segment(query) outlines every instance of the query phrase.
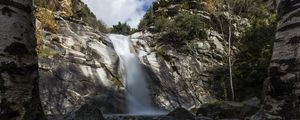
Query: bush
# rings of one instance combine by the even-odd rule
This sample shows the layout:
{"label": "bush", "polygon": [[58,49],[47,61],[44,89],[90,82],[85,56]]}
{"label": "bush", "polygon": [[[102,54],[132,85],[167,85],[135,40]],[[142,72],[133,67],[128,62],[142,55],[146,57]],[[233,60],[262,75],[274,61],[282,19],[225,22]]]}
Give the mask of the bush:
{"label": "bush", "polygon": [[219,9],[221,8],[219,8],[224,2],[224,0],[204,0],[206,3],[203,7],[202,9],[208,12],[214,12],[218,10]]}
{"label": "bush", "polygon": [[140,22],[138,26],[138,30],[142,31],[143,30],[147,29],[147,27],[149,27],[153,22],[154,24],[153,12],[153,8],[152,7],[150,8],[149,9],[146,13],[143,18]]}
{"label": "bush", "polygon": [[180,13],[176,16],[175,16],[174,20],[170,20],[166,18],[162,17],[158,18],[155,23],[154,25],[155,27],[155,31],[163,33],[162,37],[160,38],[160,42],[164,42],[178,46],[185,45],[187,41],[188,42],[197,38],[198,39],[204,39],[206,38],[206,34],[205,30],[207,26],[200,16],[186,13]]}
{"label": "bush", "polygon": [[[260,4],[256,4],[254,1],[253,6],[260,6],[254,9],[250,8],[240,14],[241,16],[249,18],[251,23],[251,27],[247,30],[243,34],[242,38],[238,39],[238,41],[234,41],[232,45],[236,46],[239,51],[233,58],[233,62],[232,66],[234,87],[236,96],[236,100],[241,101],[255,96],[260,98],[263,85],[263,81],[267,78],[268,73],[268,69],[271,58],[272,52],[272,46],[275,39],[276,21],[276,15],[271,12],[264,6]],[[216,69],[214,75],[214,80],[211,84],[213,89],[216,93],[217,98],[223,99],[230,98],[230,93],[229,72],[227,64],[226,66]],[[219,89],[223,87],[225,89]]]}
{"label": "bush", "polygon": [[[236,81],[236,89],[239,89],[236,94],[242,98],[246,95],[251,95],[259,97],[261,92],[264,79],[267,78],[269,64],[271,59],[273,42],[274,42],[275,38],[276,23],[276,19],[275,15],[272,15],[267,18],[261,19],[256,19],[252,22],[253,27],[247,31],[245,35],[242,39],[239,46],[240,52],[236,57],[236,61],[233,67],[234,75],[233,77]],[[246,89],[249,91],[241,91]]]}
{"label": "bush", "polygon": [[55,19],[55,17],[52,11],[48,10],[49,9],[37,7],[36,10],[36,18],[41,22],[41,26],[46,30],[53,33],[57,33],[58,32],[57,23]]}
{"label": "bush", "polygon": [[104,33],[108,32],[108,31],[105,24],[100,20],[97,20],[96,16],[92,13],[86,4],[85,3],[82,7],[82,9],[78,11],[74,11],[73,9],[73,13],[74,12],[72,17],[76,18],[77,19],[82,19],[82,21],[86,22],[88,25],[100,31],[101,32],[106,32]]}
{"label": "bush", "polygon": [[[53,12],[60,11],[64,11],[68,13],[67,15],[68,17],[72,17],[87,23],[90,26],[102,32],[108,32],[108,31],[105,24],[100,20],[97,20],[96,16],[91,12],[87,5],[83,3],[79,0],[72,0],[72,4],[70,9],[69,7],[66,9],[62,9],[62,6],[60,5],[60,1],[56,0],[34,0],[35,5],[39,8],[47,9]],[[81,3],[83,4],[80,4]]]}
{"label": "bush", "polygon": [[118,22],[118,24],[117,25],[113,25],[112,31],[110,32],[118,34],[129,35],[131,33],[131,29],[129,25],[126,24],[128,23],[124,23]]}

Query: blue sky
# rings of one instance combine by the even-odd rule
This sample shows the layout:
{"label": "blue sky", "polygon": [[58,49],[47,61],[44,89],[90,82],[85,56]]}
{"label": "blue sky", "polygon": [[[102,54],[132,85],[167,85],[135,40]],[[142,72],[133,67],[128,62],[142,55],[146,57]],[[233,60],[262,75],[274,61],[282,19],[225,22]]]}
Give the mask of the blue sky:
{"label": "blue sky", "polygon": [[97,16],[97,18],[101,20],[109,27],[118,23],[119,21],[128,23],[131,27],[136,28],[139,22],[142,18],[146,12],[146,11],[152,4],[155,0],[83,0],[89,7],[93,13]]}

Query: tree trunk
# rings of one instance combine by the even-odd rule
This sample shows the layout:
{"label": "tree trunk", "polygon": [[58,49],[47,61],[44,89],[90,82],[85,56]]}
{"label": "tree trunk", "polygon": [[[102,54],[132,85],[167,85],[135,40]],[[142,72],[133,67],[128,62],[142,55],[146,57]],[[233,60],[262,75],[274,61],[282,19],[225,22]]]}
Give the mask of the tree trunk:
{"label": "tree trunk", "polygon": [[35,16],[34,18],[33,0],[0,0],[0,68],[0,120],[43,120],[44,116],[41,105],[39,97],[38,82],[38,63],[36,51],[35,52],[36,42],[34,32],[34,25]]}
{"label": "tree trunk", "polygon": [[263,118],[266,119],[286,120],[299,119],[300,117],[300,80],[299,76],[300,70],[300,16],[300,0],[277,0],[278,23],[275,44],[274,42],[273,54],[269,70],[269,78],[265,82],[264,101],[263,114]]}

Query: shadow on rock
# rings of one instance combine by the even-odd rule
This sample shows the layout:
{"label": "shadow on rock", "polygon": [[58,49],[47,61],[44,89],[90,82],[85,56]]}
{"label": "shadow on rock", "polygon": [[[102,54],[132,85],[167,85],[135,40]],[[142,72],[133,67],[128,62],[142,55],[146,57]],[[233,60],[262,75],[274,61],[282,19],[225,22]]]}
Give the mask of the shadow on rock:
{"label": "shadow on rock", "polygon": [[100,109],[100,108],[96,107],[98,106],[93,106],[88,104],[84,104],[81,108],[76,111],[69,114],[65,117],[64,116],[64,120],[105,120]]}

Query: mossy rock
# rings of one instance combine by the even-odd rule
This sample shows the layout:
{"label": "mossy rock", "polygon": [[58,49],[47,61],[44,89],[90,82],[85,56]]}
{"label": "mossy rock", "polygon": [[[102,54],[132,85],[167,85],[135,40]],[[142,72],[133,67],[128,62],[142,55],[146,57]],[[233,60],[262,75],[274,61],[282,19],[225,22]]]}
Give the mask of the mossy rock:
{"label": "mossy rock", "polygon": [[36,23],[35,35],[37,43],[37,49],[40,49],[42,47],[43,41],[43,36],[41,30],[42,30],[41,26],[41,22],[37,20]]}
{"label": "mossy rock", "polygon": [[48,9],[44,8],[37,7],[36,10],[36,15],[37,19],[41,22],[41,27],[46,30],[53,33],[57,33],[58,29],[56,20],[55,19],[54,13]]}
{"label": "mossy rock", "polygon": [[58,57],[59,55],[59,53],[53,49],[51,48],[38,48],[37,51],[39,57]]}

